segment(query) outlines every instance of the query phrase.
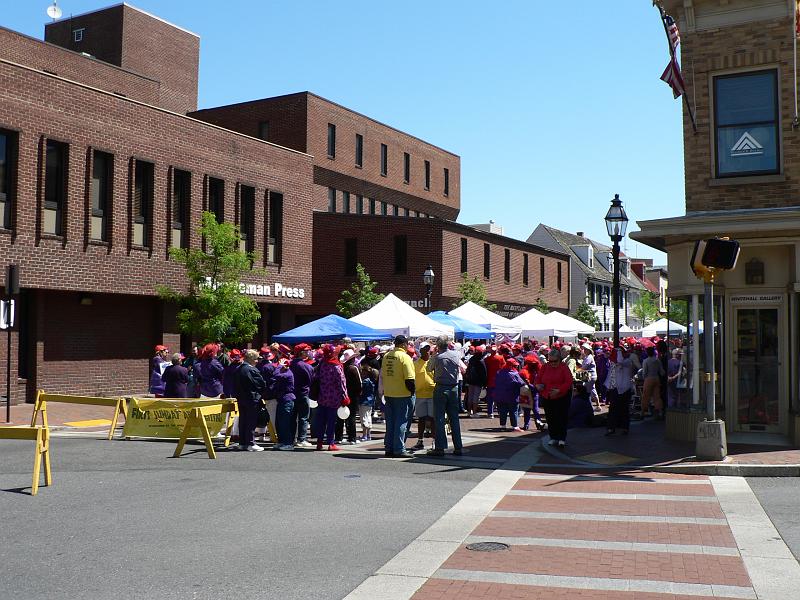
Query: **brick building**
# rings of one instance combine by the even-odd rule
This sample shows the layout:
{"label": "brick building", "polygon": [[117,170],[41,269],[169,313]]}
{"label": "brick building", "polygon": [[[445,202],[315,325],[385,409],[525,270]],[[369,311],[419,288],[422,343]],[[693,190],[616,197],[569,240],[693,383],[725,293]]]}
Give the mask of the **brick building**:
{"label": "brick building", "polygon": [[798,128],[794,49],[795,2],[746,0],[734,2],[666,0],[663,7],[679,22],[687,99],[696,106],[697,130],[695,134],[684,109],[685,215],[639,223],[641,230],[630,237],[668,253],[669,281],[668,294],[674,306],[677,299],[688,304],[688,325],[692,325],[684,358],[689,376],[685,403],[668,413],[667,432],[676,437],[693,438],[705,404],[700,330],[703,284],[688,267],[695,240],[725,235],[740,241],[742,248],[737,268],[720,276],[715,284],[718,413],[730,432],[754,432],[800,438],[799,318],[800,262],[800,132]]}
{"label": "brick building", "polygon": [[[477,276],[486,286],[488,300],[497,305],[496,312],[510,318],[522,314],[541,298],[554,310],[566,313],[569,308],[570,279],[569,262],[565,254],[442,219],[420,219],[334,213],[318,211],[314,215],[313,307],[298,307],[298,314],[308,313],[307,320],[335,311],[335,304],[341,292],[354,281],[357,263],[361,263],[374,281],[378,281],[377,292],[392,292],[419,310],[450,310],[459,297],[457,289],[462,273]],[[422,277],[429,264],[436,274],[429,307],[427,306],[426,291]]]}
{"label": "brick building", "polygon": [[[203,209],[212,209],[221,217],[242,226],[247,247],[261,252],[266,276],[247,282],[264,315],[259,339],[294,325],[294,306],[311,303],[311,258],[294,243],[283,243],[288,236],[311,239],[313,166],[311,156],[182,115],[197,106],[197,37],[126,5],[122,5],[47,26],[46,43],[0,28],[0,267],[13,262],[20,266],[19,330],[13,334],[13,402],[31,399],[36,389],[97,394],[139,393],[146,389],[147,365],[154,344],[165,343],[177,350],[181,345],[172,311],[157,298],[155,286],[162,283],[178,288],[186,283],[181,269],[167,257],[170,245],[199,247],[198,223]],[[143,36],[160,46],[159,58],[149,55],[156,50],[134,41]],[[182,71],[191,81],[175,80],[174,68]],[[84,48],[108,62],[72,51]],[[6,335],[0,336],[0,355],[5,356]],[[0,389],[5,389],[5,369],[1,369]],[[83,41],[74,40],[80,28]]]}

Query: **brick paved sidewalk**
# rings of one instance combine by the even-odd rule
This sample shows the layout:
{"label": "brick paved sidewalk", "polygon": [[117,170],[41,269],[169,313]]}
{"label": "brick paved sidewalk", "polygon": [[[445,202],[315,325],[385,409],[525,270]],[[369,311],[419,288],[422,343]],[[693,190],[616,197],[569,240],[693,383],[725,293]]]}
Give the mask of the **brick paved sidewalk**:
{"label": "brick paved sidewalk", "polygon": [[[661,600],[721,598],[757,598],[746,569],[709,477],[629,470],[575,469],[535,466],[527,472],[418,591],[412,600],[479,599],[556,599]],[[467,544],[491,540],[508,544],[509,549],[490,553],[467,550]]]}

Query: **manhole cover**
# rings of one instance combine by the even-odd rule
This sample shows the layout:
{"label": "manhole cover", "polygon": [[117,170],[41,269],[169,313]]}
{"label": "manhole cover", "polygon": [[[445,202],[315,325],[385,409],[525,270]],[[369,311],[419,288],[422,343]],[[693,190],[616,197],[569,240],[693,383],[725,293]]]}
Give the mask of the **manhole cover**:
{"label": "manhole cover", "polygon": [[466,548],[468,550],[484,552],[494,552],[506,550],[510,547],[508,544],[497,542],[480,542],[467,545]]}

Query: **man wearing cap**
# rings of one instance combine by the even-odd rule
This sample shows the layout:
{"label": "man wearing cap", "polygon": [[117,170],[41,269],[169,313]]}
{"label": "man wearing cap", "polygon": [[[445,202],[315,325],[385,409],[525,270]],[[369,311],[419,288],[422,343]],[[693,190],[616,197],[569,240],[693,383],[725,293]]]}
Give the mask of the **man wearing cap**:
{"label": "man wearing cap", "polygon": [[459,353],[448,348],[448,336],[439,336],[436,341],[438,353],[429,361],[427,369],[432,372],[435,383],[434,395],[435,431],[435,447],[427,452],[433,456],[443,456],[448,446],[445,425],[445,414],[449,420],[455,456],[461,456],[463,448],[460,431],[459,412],[460,404],[458,394],[458,378],[463,366]]}
{"label": "man wearing cap", "polygon": [[151,360],[150,385],[149,383],[150,392],[156,397],[164,397],[165,385],[162,376],[169,363],[166,358],[168,354],[168,348],[162,344],[155,346],[155,355]]}
{"label": "man wearing cap", "polygon": [[415,451],[424,449],[424,433],[428,424],[434,429],[434,419],[433,396],[435,384],[431,373],[427,369],[430,359],[431,343],[423,342],[420,346],[420,357],[414,363],[416,391],[415,414],[418,420],[418,441],[414,447]]}
{"label": "man wearing cap", "polygon": [[311,384],[313,376],[313,369],[309,362],[310,346],[304,342],[294,346],[294,357],[290,363],[290,369],[294,378],[294,385],[295,399],[292,420],[296,425],[296,446],[302,448],[314,447],[308,440],[308,435],[310,411],[309,398]]}
{"label": "man wearing cap", "polygon": [[405,443],[408,422],[411,417],[413,409],[413,399],[416,391],[414,366],[413,362],[407,352],[408,340],[404,335],[397,335],[394,341],[394,348],[386,353],[382,360],[381,371],[381,382],[385,398],[386,432],[384,443],[386,456],[393,457],[407,456],[411,454],[405,449]]}

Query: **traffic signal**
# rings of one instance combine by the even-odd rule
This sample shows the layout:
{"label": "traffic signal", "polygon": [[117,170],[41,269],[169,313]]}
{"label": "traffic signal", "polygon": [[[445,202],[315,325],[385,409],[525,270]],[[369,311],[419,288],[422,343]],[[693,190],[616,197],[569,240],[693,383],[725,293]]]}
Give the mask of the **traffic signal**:
{"label": "traffic signal", "polygon": [[696,241],[691,261],[691,267],[698,278],[705,278],[715,270],[731,270],[735,267],[740,251],[740,245],[738,241],[722,238],[714,238],[707,240]]}

